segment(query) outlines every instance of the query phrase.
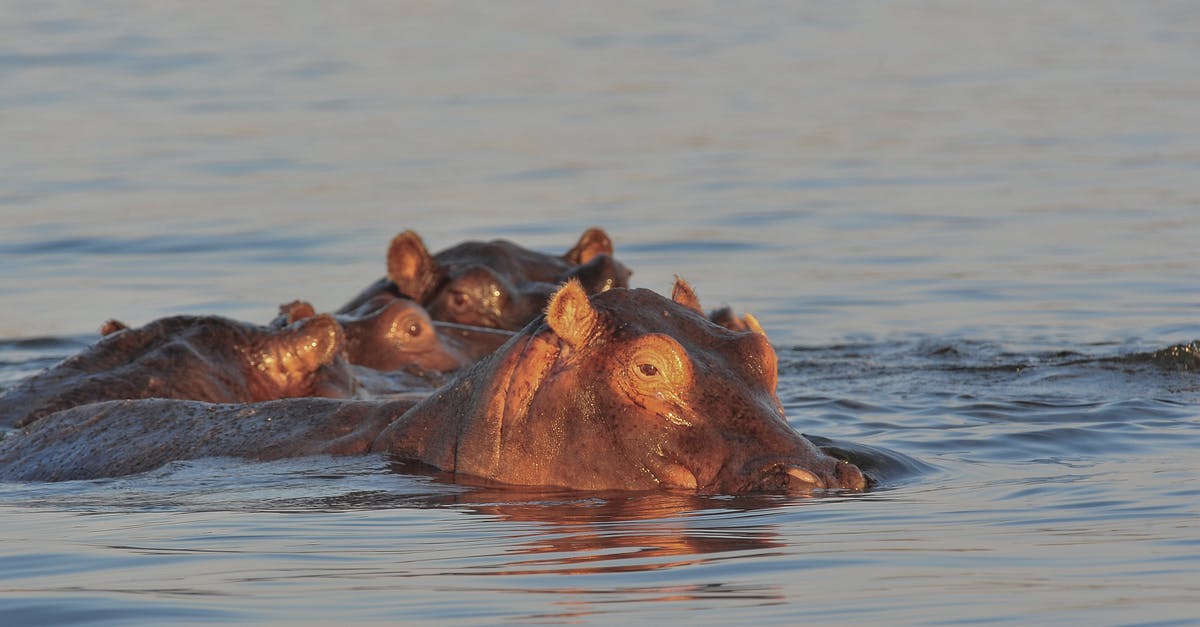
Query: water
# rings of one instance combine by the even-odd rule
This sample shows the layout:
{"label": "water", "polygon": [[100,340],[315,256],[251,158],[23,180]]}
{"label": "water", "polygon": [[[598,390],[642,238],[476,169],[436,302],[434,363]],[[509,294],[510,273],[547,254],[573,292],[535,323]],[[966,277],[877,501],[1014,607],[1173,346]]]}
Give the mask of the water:
{"label": "water", "polygon": [[266,322],[277,304],[301,297],[332,310],[382,273],[387,239],[410,227],[436,249],[470,238],[507,237],[541,250],[565,251],[588,225],[606,227],[639,286],[668,291],[675,272],[691,280],[704,303],[756,313],[781,354],[781,399],[798,430],[918,459],[867,494],[835,498],[688,498],[667,495],[480,492],[391,472],[384,459],[310,459],[262,464],[206,459],[124,479],[56,484],[0,484],[0,612],[12,624],[435,622],[444,623],[796,623],[1200,624],[1199,377],[1197,369],[1200,215],[1200,8],[1186,2],[1072,1],[1047,3],[606,3],[602,9],[549,3],[351,3],[13,2],[0,7],[0,336],[0,383],[4,387],[83,347],[107,317],[137,324],[175,313],[212,313]]}

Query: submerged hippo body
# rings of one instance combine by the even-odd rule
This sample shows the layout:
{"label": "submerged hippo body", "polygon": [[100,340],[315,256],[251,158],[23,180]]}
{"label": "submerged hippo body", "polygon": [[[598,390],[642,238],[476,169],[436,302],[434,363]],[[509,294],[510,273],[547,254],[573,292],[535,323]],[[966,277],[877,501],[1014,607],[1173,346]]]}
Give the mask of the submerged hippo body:
{"label": "submerged hippo body", "polygon": [[614,287],[627,287],[630,271],[614,258],[611,240],[602,229],[587,229],[573,248],[559,256],[532,251],[505,240],[482,242],[468,241],[431,255],[418,235],[409,230],[394,237],[389,247],[387,259],[388,274],[367,288],[337,312],[344,313],[358,310],[381,297],[401,295],[411,298],[425,307],[434,320],[458,324],[517,331],[539,315],[558,286],[569,279],[577,279],[588,293],[598,293]]}
{"label": "submerged hippo body", "polygon": [[419,403],[288,399],[244,406],[156,400],[101,403],[57,413],[0,443],[0,479],[37,480],[101,477],[148,470],[174,460],[220,455],[265,459],[302,455],[384,453],[401,462],[415,462],[449,472],[462,481],[585,489],[647,490],[665,488],[699,493],[802,492],[822,488],[861,490],[867,483],[857,467],[827,456],[789,427],[775,393],[776,357],[765,337],[757,332],[734,332],[713,324],[693,309],[645,290],[616,289],[590,297],[572,280],[555,295],[543,320],[533,323],[498,351]]}
{"label": "submerged hippo body", "polygon": [[0,426],[23,426],[64,408],[113,399],[169,398],[219,402],[251,402],[298,396],[348,397],[355,393],[356,383],[340,353],[343,341],[342,329],[331,316],[316,316],[282,328],[262,327],[215,316],[176,316],[163,318],[136,329],[113,321],[105,324],[101,341],[55,366],[24,381],[0,396]]}
{"label": "submerged hippo body", "polygon": [[46,416],[23,431],[0,439],[0,479],[14,481],[53,481],[122,476],[156,469],[170,462],[211,457],[235,457],[268,460],[326,454],[364,454],[376,435],[414,403],[408,400],[379,401],[339,400],[324,398],[291,398],[252,404],[219,404],[181,400],[153,399],[109,401],[75,407]]}

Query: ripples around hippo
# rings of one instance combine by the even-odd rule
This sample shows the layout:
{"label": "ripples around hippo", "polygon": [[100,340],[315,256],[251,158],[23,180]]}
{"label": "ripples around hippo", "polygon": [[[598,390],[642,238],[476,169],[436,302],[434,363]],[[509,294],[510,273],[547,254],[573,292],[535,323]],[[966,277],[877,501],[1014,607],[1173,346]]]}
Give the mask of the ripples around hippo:
{"label": "ripples around hippo", "polygon": [[[779,396],[793,425],[836,456],[846,457],[882,480],[869,492],[812,497],[783,495],[729,496],[493,489],[452,484],[425,468],[393,467],[382,457],[313,457],[264,462],[217,458],[183,461],[125,478],[50,483],[0,483],[0,502],[10,520],[31,531],[1,559],[10,584],[38,590],[80,612],[136,608],[143,620],[282,620],[298,611],[317,618],[444,617],[457,602],[467,618],[472,604],[525,621],[570,620],[716,608],[765,621],[790,617],[790,600],[805,598],[806,613],[831,619],[920,621],[929,611],[907,595],[914,587],[951,585],[978,602],[953,610],[957,617],[1027,616],[1028,603],[1052,605],[1065,594],[1078,600],[1095,574],[1160,591],[1158,613],[1186,617],[1197,592],[1186,575],[1200,560],[1194,549],[1197,492],[1194,467],[1185,461],[1200,443],[1195,343],[1172,346],[1105,345],[1027,350],[956,338],[921,338],[824,346],[780,346]],[[48,339],[0,342],[0,373],[10,382],[78,350],[80,341]],[[51,606],[32,600],[9,607],[14,616],[56,616]],[[267,601],[269,590],[290,598],[286,612]],[[102,551],[55,550],[64,539]],[[1055,573],[1031,590],[1027,582],[1038,573]],[[60,587],[58,573],[70,573],[71,591]],[[145,590],[160,590],[160,598],[147,604]],[[1114,608],[1128,619],[1140,613]],[[1016,593],[1027,605],[1011,606]]]}

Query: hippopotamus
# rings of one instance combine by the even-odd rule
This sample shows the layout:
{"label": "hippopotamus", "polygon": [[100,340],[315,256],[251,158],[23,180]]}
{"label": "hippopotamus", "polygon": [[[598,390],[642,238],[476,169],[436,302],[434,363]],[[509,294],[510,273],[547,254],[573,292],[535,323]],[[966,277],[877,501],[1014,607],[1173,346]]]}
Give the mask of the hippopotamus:
{"label": "hippopotamus", "polygon": [[404,467],[428,467],[466,483],[553,487],[584,490],[672,490],[690,493],[807,492],[817,489],[862,490],[868,481],[856,466],[825,454],[789,426],[776,393],[777,357],[764,334],[732,331],[711,323],[702,312],[647,290],[617,288],[589,296],[578,280],[570,280],[553,295],[544,315],[500,348],[421,401],[389,400],[286,399],[247,405],[156,400],[102,402],[57,413],[0,443],[0,479],[49,480],[111,476],[148,470],[171,461],[216,455],[264,459],[317,454],[385,454]]}
{"label": "hippopotamus", "polygon": [[531,251],[506,240],[495,240],[488,242],[468,241],[431,255],[418,235],[407,230],[392,238],[387,255],[387,276],[378,280],[341,308],[337,313],[351,313],[381,296],[406,296],[424,306],[434,320],[452,323],[517,331],[539,315],[558,285],[572,278],[577,279],[589,294],[617,287],[627,287],[631,272],[613,257],[613,246],[607,234],[599,228],[591,228],[584,232],[575,246],[560,256]]}
{"label": "hippopotamus", "polygon": [[[512,336],[511,331],[446,324],[435,325],[423,307],[410,299],[388,295],[381,295],[351,311],[333,315],[344,331],[344,355],[350,363],[381,371],[407,369],[420,371],[449,372],[470,364],[489,354]],[[308,301],[297,300],[279,306],[279,315],[269,324],[274,327],[283,327],[316,315],[314,308]]]}
{"label": "hippopotamus", "polygon": [[341,354],[345,334],[334,317],[322,314],[279,328],[262,327],[217,316],[176,316],[159,319],[135,330],[113,320],[104,324],[99,342],[44,372],[32,376],[0,396],[0,426],[24,426],[44,416],[69,407],[112,399],[169,398],[234,403],[303,396],[346,397],[356,394],[356,382]]}

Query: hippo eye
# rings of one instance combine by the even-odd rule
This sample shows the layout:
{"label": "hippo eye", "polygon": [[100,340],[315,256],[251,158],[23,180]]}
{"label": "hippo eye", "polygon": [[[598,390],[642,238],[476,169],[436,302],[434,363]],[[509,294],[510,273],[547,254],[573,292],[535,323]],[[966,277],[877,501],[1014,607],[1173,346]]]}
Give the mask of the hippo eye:
{"label": "hippo eye", "polygon": [[670,395],[678,393],[690,385],[692,375],[690,361],[685,350],[672,338],[666,335],[648,334],[638,339],[627,355],[626,367],[622,368],[620,378],[625,388],[638,394],[654,396],[665,394]]}
{"label": "hippo eye", "polygon": [[461,308],[465,307],[468,303],[469,299],[465,293],[458,291],[454,291],[452,294],[452,304],[456,307]]}
{"label": "hippo eye", "polygon": [[397,320],[389,333],[399,350],[418,350],[429,342],[432,338],[428,322],[421,316],[414,313]]}
{"label": "hippo eye", "polygon": [[636,338],[616,352],[623,363],[622,367],[613,369],[614,385],[628,396],[631,402],[629,415],[652,421],[663,421],[681,427],[692,427],[696,416],[689,400],[693,384],[694,371],[692,361],[687,350],[672,337],[664,334],[650,333]]}

